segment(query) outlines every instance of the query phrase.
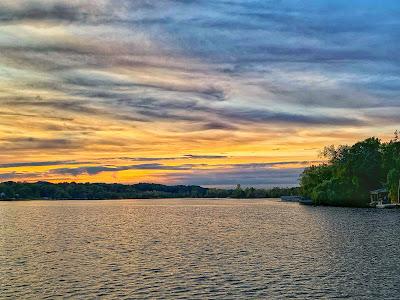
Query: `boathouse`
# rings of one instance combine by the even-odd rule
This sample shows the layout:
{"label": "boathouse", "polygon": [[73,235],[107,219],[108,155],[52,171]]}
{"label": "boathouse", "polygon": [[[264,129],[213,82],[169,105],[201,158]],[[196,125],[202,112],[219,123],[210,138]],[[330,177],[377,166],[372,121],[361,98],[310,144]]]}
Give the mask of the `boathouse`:
{"label": "boathouse", "polygon": [[376,190],[370,191],[370,206],[374,207],[378,204],[386,204],[390,203],[390,201],[388,195],[388,191],[386,188],[382,188]]}

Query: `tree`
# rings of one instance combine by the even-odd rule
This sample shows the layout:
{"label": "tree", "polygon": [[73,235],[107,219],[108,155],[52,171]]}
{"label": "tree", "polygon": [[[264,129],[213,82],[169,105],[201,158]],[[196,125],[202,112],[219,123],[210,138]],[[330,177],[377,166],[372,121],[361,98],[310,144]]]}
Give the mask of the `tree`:
{"label": "tree", "polygon": [[[382,187],[385,183],[387,179],[387,173],[384,168],[385,162],[384,150],[387,144],[382,144],[378,138],[372,137],[351,146],[341,145],[337,147],[331,146],[325,148],[321,153],[323,157],[327,158],[328,162],[317,166],[312,166],[304,170],[300,180],[302,195],[309,197],[317,204],[332,205],[359,206],[367,206],[369,202],[369,191]],[[390,161],[393,157],[393,153],[387,154],[386,160]]]}
{"label": "tree", "polygon": [[399,198],[398,197],[399,188],[400,180],[400,173],[399,169],[391,169],[388,174],[387,177],[387,182],[389,193],[389,197],[392,203],[396,203],[397,202]]}
{"label": "tree", "polygon": [[232,195],[233,198],[243,198],[245,195],[244,191],[242,189],[240,184],[237,184],[237,186]]}

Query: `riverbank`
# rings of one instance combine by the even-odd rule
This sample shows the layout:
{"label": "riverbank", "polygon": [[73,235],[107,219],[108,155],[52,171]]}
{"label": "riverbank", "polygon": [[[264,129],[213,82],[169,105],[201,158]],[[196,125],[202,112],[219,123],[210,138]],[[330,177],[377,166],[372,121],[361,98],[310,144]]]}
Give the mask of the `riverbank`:
{"label": "riverbank", "polygon": [[34,183],[14,182],[4,182],[0,184],[0,200],[50,200],[54,199],[69,200],[91,200],[114,199],[120,199],[181,198],[247,198],[251,199],[260,198],[278,198],[283,195],[296,195],[300,192],[298,187],[286,188],[257,189],[250,187],[243,188],[239,185],[234,189],[226,189],[208,188],[192,185],[188,186],[184,185],[169,186],[167,185],[148,183],[141,183],[129,185],[119,184],[93,183],[60,183],[38,182]]}

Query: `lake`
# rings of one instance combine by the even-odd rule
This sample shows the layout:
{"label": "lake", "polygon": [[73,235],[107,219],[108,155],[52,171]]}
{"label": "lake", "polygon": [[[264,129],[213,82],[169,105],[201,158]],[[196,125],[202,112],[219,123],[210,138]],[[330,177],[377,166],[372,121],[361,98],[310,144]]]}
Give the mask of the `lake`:
{"label": "lake", "polygon": [[63,297],[67,298],[148,299],[172,298],[176,299],[291,298],[296,299],[319,298],[400,299],[400,210],[384,210],[302,206],[295,203],[284,203],[277,200],[189,199],[171,199],[167,200],[48,201],[0,202],[0,298],[31,298],[38,299]]}

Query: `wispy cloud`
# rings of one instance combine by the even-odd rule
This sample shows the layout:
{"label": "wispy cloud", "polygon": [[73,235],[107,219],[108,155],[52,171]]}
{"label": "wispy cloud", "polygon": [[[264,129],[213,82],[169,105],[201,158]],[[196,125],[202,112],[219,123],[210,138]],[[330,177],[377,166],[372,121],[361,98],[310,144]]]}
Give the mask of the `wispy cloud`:
{"label": "wispy cloud", "polygon": [[[231,156],[271,155],[277,158],[278,152],[288,161],[315,160],[307,149],[319,148],[333,140],[344,143],[366,135],[393,132],[399,121],[396,113],[399,108],[398,91],[400,85],[399,6],[397,1],[389,0],[379,4],[372,0],[339,2],[315,1],[306,5],[300,1],[217,0],[185,1],[171,0],[159,1],[101,0],[97,1],[65,0],[3,0],[0,4],[0,128],[1,166],[26,168],[26,175],[34,165],[13,165],[24,154],[24,161],[42,162],[42,167],[77,162],[78,168],[58,168],[68,176],[86,175],[96,180],[102,173],[135,170],[166,171],[179,174],[194,170],[189,165],[183,170],[160,164],[116,166],[96,161],[100,166],[86,164],[87,159],[130,157],[132,161],[152,162],[185,159],[211,161],[215,159],[225,160],[225,165],[230,164]],[[248,158],[239,169],[258,162]],[[190,156],[186,153],[205,153]]]}
{"label": "wispy cloud", "polygon": [[111,167],[105,166],[89,166],[74,168],[63,168],[53,169],[48,173],[53,174],[71,175],[75,176],[83,174],[95,175],[104,172],[115,172],[129,170],[189,170],[193,167],[191,165],[171,166],[155,163],[150,164],[145,164],[122,166],[109,166]]}
{"label": "wispy cloud", "polygon": [[117,158],[122,160],[143,161],[160,161],[177,160],[198,159],[221,159],[228,158],[228,156],[222,155],[204,155],[186,154],[186,155],[174,157],[123,157]]}
{"label": "wispy cloud", "polygon": [[77,161],[42,161],[38,162],[20,162],[10,163],[0,164],[0,168],[4,168],[27,167],[46,166],[66,165],[67,165],[87,164],[91,162]]}

